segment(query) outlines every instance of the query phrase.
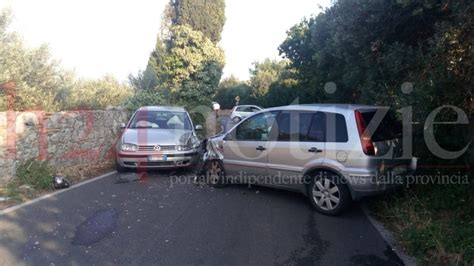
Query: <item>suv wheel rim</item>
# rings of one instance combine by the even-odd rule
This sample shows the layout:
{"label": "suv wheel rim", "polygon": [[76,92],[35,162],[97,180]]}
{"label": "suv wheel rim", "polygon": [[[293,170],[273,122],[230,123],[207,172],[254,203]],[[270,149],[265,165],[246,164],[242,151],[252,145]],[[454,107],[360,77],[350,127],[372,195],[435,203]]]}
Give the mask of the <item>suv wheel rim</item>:
{"label": "suv wheel rim", "polygon": [[320,179],[315,181],[312,191],[313,198],[315,202],[321,209],[326,210],[332,210],[336,208],[339,204],[340,198],[340,192],[336,184],[332,181],[326,178]]}
{"label": "suv wheel rim", "polygon": [[218,161],[212,161],[210,165],[209,172],[208,170],[209,175],[209,179],[212,185],[213,184],[217,184],[221,175],[222,171],[220,165]]}

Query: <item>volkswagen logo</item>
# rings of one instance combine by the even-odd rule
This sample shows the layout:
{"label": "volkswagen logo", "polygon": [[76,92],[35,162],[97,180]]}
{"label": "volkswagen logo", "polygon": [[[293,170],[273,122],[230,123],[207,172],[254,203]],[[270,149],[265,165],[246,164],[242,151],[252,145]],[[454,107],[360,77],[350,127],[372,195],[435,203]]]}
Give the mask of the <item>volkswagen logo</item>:
{"label": "volkswagen logo", "polygon": [[161,150],[161,146],[157,145],[156,145],[154,149],[156,151],[160,151]]}

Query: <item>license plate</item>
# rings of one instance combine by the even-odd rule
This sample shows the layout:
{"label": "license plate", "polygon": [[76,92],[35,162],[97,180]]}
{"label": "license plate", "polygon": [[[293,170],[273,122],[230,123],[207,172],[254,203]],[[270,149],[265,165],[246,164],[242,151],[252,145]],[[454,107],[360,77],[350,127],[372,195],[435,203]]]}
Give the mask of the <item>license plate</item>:
{"label": "license plate", "polygon": [[168,158],[167,155],[152,155],[148,157],[148,161],[167,161]]}

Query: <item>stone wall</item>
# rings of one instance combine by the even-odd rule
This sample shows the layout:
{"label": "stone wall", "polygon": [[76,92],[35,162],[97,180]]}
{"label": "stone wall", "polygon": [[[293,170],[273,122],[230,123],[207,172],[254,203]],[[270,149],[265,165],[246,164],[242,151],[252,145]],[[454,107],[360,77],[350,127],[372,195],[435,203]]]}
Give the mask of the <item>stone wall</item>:
{"label": "stone wall", "polygon": [[0,112],[0,184],[8,181],[15,173],[16,166],[20,163],[33,158],[40,160],[48,160],[56,171],[60,171],[64,168],[76,165],[95,165],[102,162],[113,162],[114,144],[120,132],[120,124],[128,120],[128,113],[123,110],[105,110],[101,111],[71,111],[54,113],[36,112]]}
{"label": "stone wall", "polygon": [[[121,110],[103,110],[101,111],[72,111],[52,113],[38,112],[0,112],[0,184],[3,184],[13,177],[17,166],[28,159],[47,160],[54,169],[59,172],[69,172],[63,170],[79,166],[83,169],[101,164],[114,162],[115,143],[120,133],[120,125],[128,121],[129,115],[127,111]],[[207,136],[211,136],[220,131],[220,126],[213,112],[209,112],[207,119],[206,117]],[[230,116],[230,110],[219,110],[219,119]]]}

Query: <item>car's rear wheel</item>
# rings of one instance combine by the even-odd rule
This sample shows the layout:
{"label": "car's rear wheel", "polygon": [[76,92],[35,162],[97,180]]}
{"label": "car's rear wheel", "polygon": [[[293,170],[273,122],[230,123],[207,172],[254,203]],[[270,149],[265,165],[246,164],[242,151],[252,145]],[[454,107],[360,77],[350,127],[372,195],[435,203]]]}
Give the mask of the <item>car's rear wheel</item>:
{"label": "car's rear wheel", "polygon": [[339,176],[326,172],[321,172],[313,177],[308,187],[308,196],[313,206],[318,212],[329,215],[339,215],[349,207],[352,201],[349,189],[346,184],[344,184]]}
{"label": "car's rear wheel", "polygon": [[231,120],[235,123],[239,123],[241,120],[241,118],[239,117],[235,117]]}
{"label": "car's rear wheel", "polygon": [[206,165],[206,179],[210,186],[215,187],[222,187],[226,185],[226,179],[224,169],[221,161],[219,160],[210,160]]}

